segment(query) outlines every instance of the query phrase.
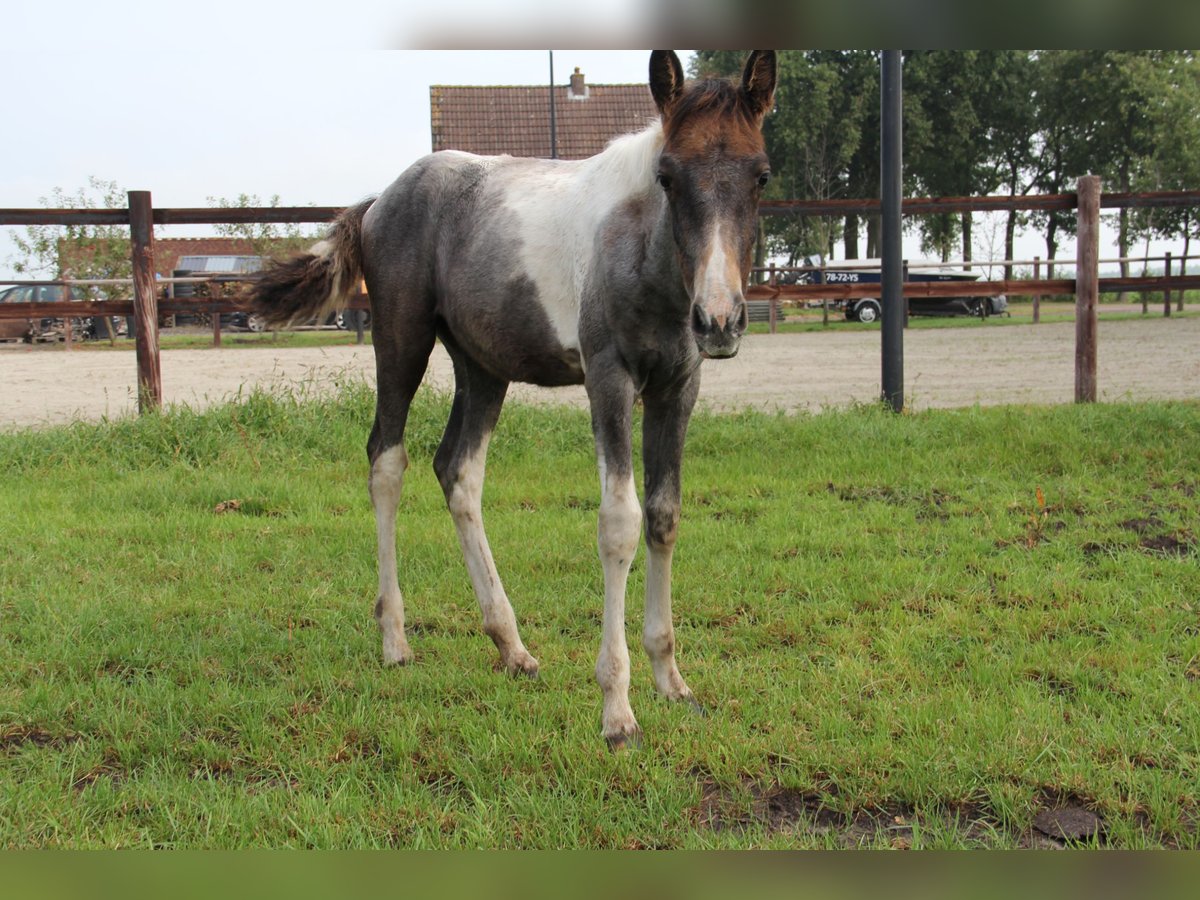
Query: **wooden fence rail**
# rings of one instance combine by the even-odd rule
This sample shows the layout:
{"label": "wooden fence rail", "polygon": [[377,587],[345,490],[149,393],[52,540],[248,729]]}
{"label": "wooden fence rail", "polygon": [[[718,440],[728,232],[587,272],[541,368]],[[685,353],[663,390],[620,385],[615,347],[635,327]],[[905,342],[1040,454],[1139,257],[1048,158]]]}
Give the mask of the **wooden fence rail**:
{"label": "wooden fence rail", "polygon": [[[135,316],[139,412],[160,409],[162,401],[158,320],[160,312],[205,312],[215,315],[246,310],[246,304],[235,298],[169,300],[158,297],[153,262],[155,225],[199,225],[253,223],[321,223],[331,221],[341,210],[334,207],[205,208],[153,208],[149,191],[130,191],[127,209],[0,209],[0,226],[129,225],[134,289],[132,300],[87,300],[46,303],[0,304],[0,318]],[[1094,324],[1079,326],[1079,341],[1091,341],[1090,347],[1077,347],[1077,359],[1095,360],[1094,293],[1108,290],[1179,290],[1200,287],[1200,277],[1166,275],[1159,278],[1098,279],[1096,252],[1080,253],[1075,279],[983,281],[960,283],[904,282],[904,297],[983,296],[998,294],[1076,294],[1077,320],[1082,315]],[[1098,225],[1099,209],[1150,207],[1200,207],[1200,191],[1099,194],[1099,183],[1080,179],[1079,193],[1012,197],[910,198],[902,201],[903,215],[1001,210],[1078,210],[1081,235],[1090,235]],[[861,284],[779,285],[752,285],[747,296],[772,301],[771,322],[776,322],[776,304],[783,299],[851,299],[879,295],[880,285]],[[805,201],[765,201],[760,204],[761,215],[840,215],[879,212],[879,199]],[[1094,366],[1090,386],[1077,367],[1076,400],[1095,399]],[[361,296],[349,308],[366,308]]]}

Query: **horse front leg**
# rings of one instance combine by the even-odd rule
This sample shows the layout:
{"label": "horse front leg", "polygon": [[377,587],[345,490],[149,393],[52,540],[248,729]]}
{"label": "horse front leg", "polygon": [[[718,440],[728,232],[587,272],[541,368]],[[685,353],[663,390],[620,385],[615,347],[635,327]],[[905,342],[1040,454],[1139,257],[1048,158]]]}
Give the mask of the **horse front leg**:
{"label": "horse front leg", "polygon": [[434,460],[435,471],[443,490],[482,616],[484,631],[492,639],[500,654],[500,667],[512,674],[520,674],[537,677],[539,662],[528,652],[520,637],[514,611],[497,571],[483,525],[482,496],[487,450],[491,435],[497,423],[508,384],[493,377],[448,342],[456,373],[456,392],[449,423]]}
{"label": "horse front leg", "polygon": [[630,660],[625,635],[625,597],[629,572],[638,544],[642,517],[633,475],[631,425],[634,388],[626,373],[614,370],[602,378],[589,371],[588,385],[602,494],[598,528],[598,548],[604,576],[604,604],[601,643],[594,673],[603,695],[602,733],[610,748],[616,750],[628,745],[638,746],[642,734],[629,702]]}
{"label": "horse front leg", "polygon": [[678,670],[675,653],[676,648],[672,612],[671,581],[672,562],[681,510],[681,470],[684,441],[691,412],[698,392],[699,372],[678,392],[665,397],[646,397],[643,427],[643,455],[645,482],[645,537],[647,548],[645,617],[642,642],[650,661],[657,691],[669,700],[686,702],[697,710],[701,708]]}

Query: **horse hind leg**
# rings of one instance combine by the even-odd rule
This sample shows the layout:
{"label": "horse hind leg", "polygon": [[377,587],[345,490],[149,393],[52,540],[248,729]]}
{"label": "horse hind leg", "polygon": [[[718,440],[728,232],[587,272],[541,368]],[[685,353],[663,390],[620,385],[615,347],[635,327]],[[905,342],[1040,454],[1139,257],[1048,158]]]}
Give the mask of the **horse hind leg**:
{"label": "horse hind leg", "polygon": [[434,460],[435,471],[442,486],[472,584],[482,615],[484,631],[494,642],[500,654],[500,666],[512,674],[538,675],[538,662],[527,650],[520,637],[513,609],[500,580],[483,526],[482,513],[482,493],[488,443],[499,416],[508,384],[489,375],[447,342],[455,367],[456,391],[449,423]]}
{"label": "horse hind leg", "polygon": [[410,663],[414,657],[406,638],[404,602],[398,581],[396,537],[396,514],[401,495],[408,458],[404,443],[404,431],[412,399],[422,379],[434,341],[432,327],[426,333],[408,322],[406,339],[399,342],[377,318],[374,337],[378,374],[376,416],[367,447],[370,469],[368,488],[376,522],[378,571],[378,591],[374,614],[381,632],[383,661],[387,665]]}

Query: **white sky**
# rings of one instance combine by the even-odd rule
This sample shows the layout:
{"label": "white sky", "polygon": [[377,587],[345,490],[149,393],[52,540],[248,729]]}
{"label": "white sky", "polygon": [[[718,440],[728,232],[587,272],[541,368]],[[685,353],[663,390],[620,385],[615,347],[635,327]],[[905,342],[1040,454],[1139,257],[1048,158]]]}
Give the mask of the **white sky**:
{"label": "white sky", "polygon": [[[538,20],[530,0],[500,6],[491,2],[454,0],[454,16],[475,23],[467,33],[431,5],[422,11],[398,14],[395,1],[349,0],[320,4],[307,0],[211,0],[201,5],[141,0],[8,0],[0,19],[6,39],[5,125],[0,147],[0,208],[39,207],[56,186],[74,194],[92,175],[129,189],[150,190],[156,207],[204,207],[209,197],[235,198],[238,194],[279,195],[282,205],[345,205],[382,190],[407,166],[430,150],[429,85],[434,84],[544,84],[550,75],[547,50],[431,50],[391,49],[425,43],[477,45],[519,44],[521,22],[534,38],[550,38],[562,12]],[[562,85],[577,65],[591,83],[632,83],[646,80],[648,50],[554,50],[555,80]],[[635,3],[567,4],[577,18],[561,33],[592,45],[628,29],[638,16]],[[13,226],[0,226],[0,277],[12,277]],[[158,236],[207,234],[204,229],[159,228]],[[1039,240],[1031,237],[1017,252],[1045,254]],[[919,253],[909,240],[905,254],[915,258]],[[517,16],[499,21],[499,8]]]}

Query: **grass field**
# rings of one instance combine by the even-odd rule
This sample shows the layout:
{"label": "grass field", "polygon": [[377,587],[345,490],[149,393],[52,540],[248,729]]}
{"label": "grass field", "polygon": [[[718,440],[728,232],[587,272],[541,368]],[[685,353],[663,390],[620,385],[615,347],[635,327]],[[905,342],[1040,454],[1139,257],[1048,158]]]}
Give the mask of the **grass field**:
{"label": "grass field", "polygon": [[371,393],[351,384],[337,403],[255,395],[235,407],[0,436],[0,847],[845,847],[1053,846],[1048,817],[1080,822],[1085,846],[1200,846],[1200,569],[1198,562],[1200,403],[973,409],[895,416],[867,407],[812,416],[700,415],[690,433],[675,589],[680,668],[710,713],[705,718],[658,700],[639,644],[643,554],[631,578],[632,703],[647,736],[641,751],[610,755],[599,735],[599,692],[591,678],[602,602],[595,546],[597,485],[586,413],[509,407],[494,439],[484,504],[494,553],[542,676],[533,682],[497,674],[430,460],[448,409],[445,397],[419,400],[409,428],[410,470],[398,525],[414,667],[383,670],[374,623],[373,525],[364,487]]}

